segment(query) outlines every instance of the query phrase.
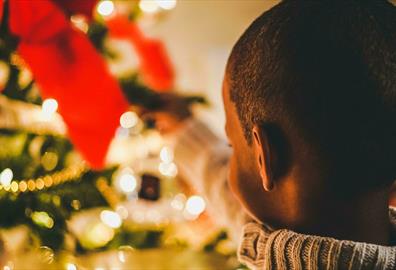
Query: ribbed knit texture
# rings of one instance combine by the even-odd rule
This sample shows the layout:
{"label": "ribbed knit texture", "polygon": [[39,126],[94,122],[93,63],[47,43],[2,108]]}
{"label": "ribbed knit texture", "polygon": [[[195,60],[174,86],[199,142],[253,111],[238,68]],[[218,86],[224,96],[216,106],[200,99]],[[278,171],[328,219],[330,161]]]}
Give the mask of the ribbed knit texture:
{"label": "ribbed knit texture", "polygon": [[[266,226],[252,222],[244,225],[242,241],[238,251],[238,257],[240,261],[252,269],[291,270],[300,270],[304,269],[317,270],[321,269],[326,270],[353,270],[357,269],[362,270],[376,269],[380,270],[387,269],[396,269],[396,246],[391,247],[352,241],[334,239],[334,238],[314,236],[301,234],[285,229],[278,230],[274,230]],[[393,225],[396,226],[395,217],[395,209],[390,208],[390,219]]]}
{"label": "ribbed knit texture", "polygon": [[[185,128],[176,136],[175,155],[175,160],[183,177],[205,197],[208,202],[208,209],[210,213],[219,224],[228,228],[229,233],[235,241],[241,240],[239,235],[243,235],[238,252],[239,261],[253,269],[278,270],[330,270],[343,269],[347,270],[396,269],[396,247],[388,247],[371,244],[348,241],[322,237],[299,234],[288,230],[273,230],[267,226],[252,222],[243,226],[249,218],[232,194],[227,184],[228,164],[230,150],[223,141],[219,140],[204,124],[198,121],[192,120],[187,123]],[[390,218],[396,233],[396,213],[395,209],[390,209]]]}

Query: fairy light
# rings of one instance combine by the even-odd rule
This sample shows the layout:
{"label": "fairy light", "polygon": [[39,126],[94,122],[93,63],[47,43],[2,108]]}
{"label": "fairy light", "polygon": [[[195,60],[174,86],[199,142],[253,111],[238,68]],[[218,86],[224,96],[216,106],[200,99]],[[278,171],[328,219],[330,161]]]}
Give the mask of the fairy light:
{"label": "fairy light", "polygon": [[204,200],[201,196],[196,195],[192,195],[194,196],[189,197],[186,203],[185,210],[190,214],[196,216],[200,215],[205,210],[206,206],[206,204]]}
{"label": "fairy light", "polygon": [[157,3],[159,7],[163,8],[161,9],[169,10],[174,9],[177,3],[177,1],[175,0],[156,0]]}
{"label": "fairy light", "polygon": [[118,248],[118,253],[117,251],[118,258],[120,262],[125,263],[127,261],[127,257],[131,255],[130,254],[134,252],[134,248],[128,245],[123,245]]}
{"label": "fairy light", "polygon": [[131,128],[137,125],[139,120],[139,119],[136,113],[134,112],[129,111],[124,113],[123,113],[120,118],[120,123],[121,127],[126,128],[126,129]]}
{"label": "fairy light", "polygon": [[11,169],[9,168],[7,168],[3,170],[0,175],[0,183],[4,186],[9,186],[13,178],[13,173]]}
{"label": "fairy light", "polygon": [[82,173],[84,173],[87,169],[84,164],[80,164],[66,168],[51,175],[47,175],[36,179],[28,179],[17,181],[12,181],[12,171],[8,168],[4,170],[0,175],[0,189],[4,188],[5,191],[16,193],[29,191],[32,192],[37,190],[41,190],[45,188],[49,188],[55,185],[62,183],[78,180]]}
{"label": "fairy light", "polygon": [[51,98],[49,99],[45,99],[42,104],[42,112],[43,120],[47,120],[46,121],[50,120],[53,115],[54,115],[58,108],[58,103],[55,99]]}
{"label": "fairy light", "polygon": [[12,181],[11,184],[10,188],[12,192],[15,192],[13,193],[17,192],[19,187],[17,182],[16,181]]}
{"label": "fairy light", "polygon": [[76,28],[77,28],[83,32],[86,33],[88,32],[89,26],[85,17],[80,15],[74,15],[72,16],[71,16],[70,20]]}
{"label": "fairy light", "polygon": [[139,3],[139,7],[143,12],[150,13],[154,13],[158,11],[159,10],[159,6],[157,1],[149,0],[141,0]]}
{"label": "fairy light", "polygon": [[184,194],[180,193],[181,194],[177,194],[170,203],[172,208],[179,211],[183,210],[186,200],[186,196]]}
{"label": "fairy light", "polygon": [[161,162],[158,168],[161,174],[165,176],[171,177],[175,177],[178,173],[178,170],[176,164],[172,162],[170,163]]}
{"label": "fairy light", "polygon": [[108,226],[115,229],[120,227],[122,225],[122,221],[120,215],[117,213],[113,211],[107,210],[103,210],[100,214],[100,218],[103,223]]}
{"label": "fairy light", "polygon": [[120,177],[120,187],[124,193],[129,193],[133,192],[136,188],[137,184],[137,180],[136,179],[133,175],[129,174],[125,174]]}
{"label": "fairy light", "polygon": [[170,147],[166,146],[165,146],[161,149],[160,153],[160,157],[161,161],[162,161],[166,163],[171,163],[173,161],[174,157],[173,151]]}
{"label": "fairy light", "polygon": [[54,220],[45,212],[33,212],[31,217],[34,223],[35,223],[40,226],[50,229],[54,226]]}
{"label": "fairy light", "polygon": [[104,0],[99,3],[97,7],[97,11],[100,15],[104,16],[108,16],[112,14],[114,11],[115,7],[113,2],[109,0]]}
{"label": "fairy light", "polygon": [[77,268],[75,264],[71,263],[67,263],[66,266],[66,270],[77,270]]}

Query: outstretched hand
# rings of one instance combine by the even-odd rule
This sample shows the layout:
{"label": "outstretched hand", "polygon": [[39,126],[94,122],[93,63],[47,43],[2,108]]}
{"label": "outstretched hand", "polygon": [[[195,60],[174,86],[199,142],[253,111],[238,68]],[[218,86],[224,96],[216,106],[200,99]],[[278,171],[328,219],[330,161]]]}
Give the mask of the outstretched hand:
{"label": "outstretched hand", "polygon": [[150,110],[142,108],[143,107],[136,108],[136,110],[143,120],[151,122],[152,121],[158,130],[163,133],[168,133],[176,130],[184,124],[182,123],[192,115],[189,104],[184,97],[173,93],[160,93],[160,106],[154,110]]}

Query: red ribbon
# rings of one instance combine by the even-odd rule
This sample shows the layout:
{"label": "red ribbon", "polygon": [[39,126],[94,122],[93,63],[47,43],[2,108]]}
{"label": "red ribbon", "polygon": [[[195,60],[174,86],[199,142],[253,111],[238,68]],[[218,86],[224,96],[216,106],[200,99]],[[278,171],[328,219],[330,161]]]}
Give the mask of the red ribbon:
{"label": "red ribbon", "polygon": [[139,28],[137,24],[129,21],[126,17],[120,16],[115,16],[107,21],[110,37],[129,40],[134,47],[138,55],[140,64],[139,71],[145,84],[155,90],[163,92],[171,90],[174,85],[174,73],[172,65],[162,42],[158,40],[145,37]]}
{"label": "red ribbon", "polygon": [[[76,1],[64,0],[55,1],[45,0],[36,1],[26,0],[9,0],[10,12],[10,30],[20,38],[18,52],[30,68],[44,98],[55,98],[59,105],[59,111],[68,127],[68,132],[73,143],[93,168],[102,169],[109,144],[119,123],[119,117],[126,110],[128,105],[117,82],[110,74],[104,61],[84,34],[74,29],[60,7],[70,8],[66,12],[73,13],[78,12]],[[87,14],[95,1],[90,0],[78,1],[83,4],[82,12]]]}

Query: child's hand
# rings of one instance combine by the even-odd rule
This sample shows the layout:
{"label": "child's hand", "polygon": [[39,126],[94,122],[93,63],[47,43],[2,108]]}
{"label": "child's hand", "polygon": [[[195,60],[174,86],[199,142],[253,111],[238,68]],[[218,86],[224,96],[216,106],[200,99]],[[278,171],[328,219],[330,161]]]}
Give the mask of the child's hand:
{"label": "child's hand", "polygon": [[190,104],[182,97],[176,94],[170,93],[163,93],[159,95],[161,100],[161,105],[158,109],[150,111],[146,109],[139,108],[136,110],[141,116],[145,121],[153,121],[155,126],[160,132],[167,133],[171,132],[176,130],[184,124],[182,123],[192,115],[189,106]]}

